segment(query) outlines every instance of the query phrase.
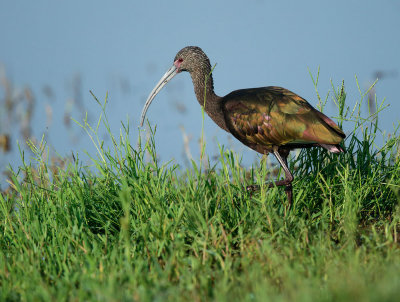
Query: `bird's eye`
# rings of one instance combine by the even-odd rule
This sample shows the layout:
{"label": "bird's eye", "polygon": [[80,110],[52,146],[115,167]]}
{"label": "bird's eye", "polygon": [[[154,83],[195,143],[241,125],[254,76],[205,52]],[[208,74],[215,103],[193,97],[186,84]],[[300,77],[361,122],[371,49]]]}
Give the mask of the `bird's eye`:
{"label": "bird's eye", "polygon": [[178,60],[179,63],[182,63],[183,61],[182,57],[181,59],[180,57]]}

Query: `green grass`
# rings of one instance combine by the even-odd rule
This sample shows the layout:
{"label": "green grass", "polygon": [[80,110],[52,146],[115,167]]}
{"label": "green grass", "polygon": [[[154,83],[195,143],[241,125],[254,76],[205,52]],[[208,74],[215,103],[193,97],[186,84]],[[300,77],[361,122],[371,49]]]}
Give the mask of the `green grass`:
{"label": "green grass", "polygon": [[[89,301],[169,301],[385,301],[396,301],[400,294],[400,248],[399,244],[400,200],[400,176],[399,139],[397,131],[384,137],[383,147],[374,143],[382,134],[376,124],[384,104],[378,106],[377,114],[363,119],[359,111],[367,93],[362,93],[354,108],[347,107],[342,86],[332,96],[339,109],[338,123],[346,126],[349,135],[345,142],[347,153],[332,155],[319,148],[302,152],[289,161],[295,176],[293,208],[286,213],[286,196],[282,188],[263,189],[250,197],[241,186],[255,182],[261,184],[275,173],[265,168],[265,161],[249,170],[242,167],[238,155],[221,147],[219,163],[206,170],[195,162],[185,170],[176,165],[158,163],[153,131],[148,140],[130,144],[129,126],[124,126],[119,137],[112,136],[112,146],[107,150],[97,135],[99,127],[104,126],[109,130],[104,102],[102,115],[93,129],[86,121],[81,125],[97,147],[98,153],[91,156],[93,167],[84,167],[77,155],[64,167],[52,164],[47,157],[45,141],[38,146],[31,145],[36,157],[12,173],[11,188],[0,196],[0,301],[51,301],[66,300]],[[320,100],[322,106],[328,99]]]}

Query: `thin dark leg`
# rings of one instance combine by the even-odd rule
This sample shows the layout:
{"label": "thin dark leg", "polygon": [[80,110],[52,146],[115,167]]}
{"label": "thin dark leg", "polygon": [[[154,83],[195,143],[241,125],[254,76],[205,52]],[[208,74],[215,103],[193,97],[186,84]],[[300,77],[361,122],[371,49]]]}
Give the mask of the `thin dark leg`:
{"label": "thin dark leg", "polygon": [[[288,207],[289,209],[292,205],[293,201],[293,199],[292,182],[294,178],[289,169],[287,159],[288,154],[287,152],[286,156],[282,156],[282,158],[285,164],[285,166],[283,166],[285,173],[285,180],[288,181],[289,181],[285,186],[285,191],[289,202]],[[286,166],[286,170],[285,168]]]}
{"label": "thin dark leg", "polygon": [[[281,165],[284,170],[285,174],[285,178],[286,179],[273,182],[266,182],[268,183],[264,184],[270,188],[276,186],[285,186],[285,191],[288,198],[289,205],[289,209],[291,207],[293,198],[292,187],[293,176],[290,171],[288,167],[287,160],[288,155],[290,150],[284,149],[279,150],[276,146],[273,151],[275,156]],[[260,185],[249,185],[251,186],[247,186],[247,191],[252,192],[256,191],[260,189]]]}

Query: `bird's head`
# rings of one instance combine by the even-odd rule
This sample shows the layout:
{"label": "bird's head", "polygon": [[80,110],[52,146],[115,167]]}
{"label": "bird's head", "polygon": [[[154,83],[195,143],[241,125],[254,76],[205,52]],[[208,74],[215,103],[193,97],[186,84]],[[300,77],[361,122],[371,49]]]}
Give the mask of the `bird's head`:
{"label": "bird's head", "polygon": [[202,49],[196,46],[187,46],[179,51],[175,57],[173,65],[176,67],[178,73],[182,71],[186,71],[191,72],[197,68],[202,66],[202,65],[206,64],[210,65],[208,58],[202,50]]}
{"label": "bird's head", "polygon": [[146,102],[142,111],[140,125],[143,126],[144,119],[147,111],[152,101],[161,89],[177,74],[183,71],[187,71],[191,73],[197,69],[202,69],[206,68],[210,69],[210,63],[208,58],[202,50],[201,48],[194,46],[187,46],[179,51],[175,57],[173,65],[171,67],[163,76],[151,92]]}

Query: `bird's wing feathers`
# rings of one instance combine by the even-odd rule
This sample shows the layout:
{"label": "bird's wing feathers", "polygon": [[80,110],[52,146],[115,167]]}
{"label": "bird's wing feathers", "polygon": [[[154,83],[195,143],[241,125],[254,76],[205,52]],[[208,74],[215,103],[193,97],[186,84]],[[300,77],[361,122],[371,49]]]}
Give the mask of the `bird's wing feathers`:
{"label": "bird's wing feathers", "polygon": [[315,109],[304,99],[292,92],[280,87],[264,87],[262,88],[247,89],[234,91],[223,98],[223,103],[226,123],[231,132],[240,140],[249,144],[263,145],[268,148],[275,146],[290,144],[319,143],[326,144],[338,144],[345,136],[341,129],[331,120],[323,114]]}

